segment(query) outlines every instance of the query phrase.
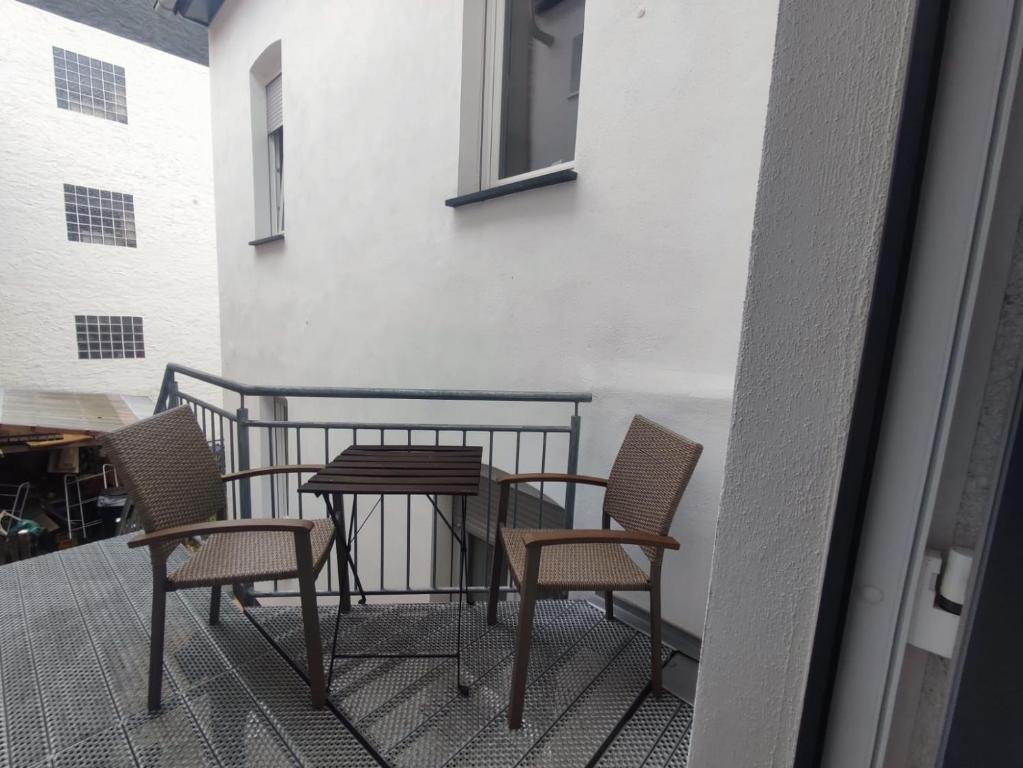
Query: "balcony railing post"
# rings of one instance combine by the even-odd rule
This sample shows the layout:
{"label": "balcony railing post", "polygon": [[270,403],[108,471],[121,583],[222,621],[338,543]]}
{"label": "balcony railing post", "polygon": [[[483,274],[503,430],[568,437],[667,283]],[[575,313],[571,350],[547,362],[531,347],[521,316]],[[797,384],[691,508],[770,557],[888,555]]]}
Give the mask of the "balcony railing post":
{"label": "balcony railing post", "polygon": [[174,373],[170,365],[166,366],[161,380],[161,384],[154,409],[154,413],[159,413],[167,409],[167,392],[169,380],[173,377]]}
{"label": "balcony railing post", "polygon": [[[244,471],[250,469],[250,452],[248,408],[241,407],[236,410],[238,461],[237,471]],[[251,518],[251,487],[249,479],[241,479],[239,483],[239,517],[245,519]]]}
{"label": "balcony railing post", "polygon": [[[250,453],[248,409],[244,407],[239,407],[236,412],[238,456],[238,471],[250,470]],[[239,481],[239,494],[238,517],[245,519],[251,518],[251,487],[249,479],[243,479]],[[249,582],[235,585],[234,593],[236,597],[244,606],[249,607],[255,604],[255,599],[253,595],[253,584]]]}
{"label": "balcony railing post", "polygon": [[[569,443],[567,463],[567,474],[578,474],[578,461],[581,421],[580,416],[576,413],[571,417],[570,424]],[[567,528],[574,528],[574,510],[576,490],[576,483],[568,483],[565,492],[565,524]]]}
{"label": "balcony railing post", "polygon": [[174,408],[180,405],[181,401],[179,395],[178,383],[173,377],[173,372],[171,375],[171,379],[167,384],[167,408]]}

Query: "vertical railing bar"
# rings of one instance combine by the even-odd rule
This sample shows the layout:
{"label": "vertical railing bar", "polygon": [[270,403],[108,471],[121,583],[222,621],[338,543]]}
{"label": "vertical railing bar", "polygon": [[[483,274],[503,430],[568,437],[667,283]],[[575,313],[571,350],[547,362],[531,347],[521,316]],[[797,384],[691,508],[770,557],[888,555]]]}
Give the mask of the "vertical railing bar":
{"label": "vertical railing bar", "polygon": [[[354,561],[355,569],[358,570],[359,558],[359,551],[358,538],[356,534],[358,529],[358,516],[357,512],[358,494],[353,494],[352,506],[352,510],[350,518],[350,525],[348,529],[348,536],[352,551]],[[352,444],[358,446],[358,428],[352,428]]]}
{"label": "vertical railing bar", "polygon": [[[380,562],[379,566],[380,576],[380,590],[385,589],[384,583],[385,559],[385,499],[383,493],[380,496]],[[381,447],[385,442],[384,429],[380,428],[379,433]]]}
{"label": "vertical railing bar", "polygon": [[221,440],[221,452],[224,462],[224,472],[228,472],[227,466],[227,443],[224,434],[224,419],[223,415],[218,415]]}
{"label": "vertical railing bar", "polygon": [[[494,439],[494,433],[492,429],[489,433],[488,446],[487,495],[486,524],[484,529],[485,533],[485,537],[489,538],[491,527],[494,463],[493,459],[494,449],[493,443]],[[492,565],[492,555],[488,546],[486,552],[484,573],[489,573]],[[494,534],[494,544],[496,549],[497,543],[497,532],[495,529]]]}
{"label": "vertical railing bar", "polygon": [[[542,475],[546,469],[547,441],[548,433],[545,429],[542,434],[541,466],[540,471]],[[540,498],[538,520],[538,528],[543,528],[544,494],[544,483],[541,479],[540,486]]]}
{"label": "vertical railing bar", "polygon": [[[410,583],[411,569],[411,494],[406,494],[406,590],[411,589]],[[407,428],[407,445],[411,447],[412,430]]]}
{"label": "vertical railing bar", "polygon": [[[328,464],[331,460],[329,448],[329,427],[323,427],[324,439],[324,465]],[[331,559],[328,555],[327,562],[328,591],[332,591],[332,568]],[[341,542],[335,542],[335,556],[340,557],[341,547]]]}
{"label": "vertical railing bar", "polygon": [[[437,589],[436,578],[437,570],[438,566],[437,559],[437,504],[438,499],[434,499],[432,505],[432,530],[431,535],[432,539],[431,558],[431,589]],[[434,430],[435,436],[435,446],[439,446],[439,430]]]}
{"label": "vertical railing bar", "polygon": [[[521,440],[522,430],[517,428],[516,433],[516,444],[515,459],[514,474],[519,474],[520,470]],[[512,519],[512,528],[517,527],[517,516],[519,500],[519,494],[517,486],[513,486],[511,490],[515,494]],[[496,547],[496,538],[495,545]]]}
{"label": "vertical railing bar", "polygon": [[[250,470],[250,459],[249,450],[250,444],[248,426],[248,410],[243,406],[237,409],[238,453],[238,471]],[[240,484],[239,493],[239,501],[240,505],[239,516],[242,520],[251,518],[251,482],[247,477],[234,484]],[[236,594],[246,607],[251,604],[252,583],[247,582],[235,587]]]}
{"label": "vertical railing bar", "polygon": [[[578,459],[580,435],[580,418],[578,414],[578,404],[576,404],[576,414],[571,416],[568,455],[567,473],[571,475],[578,474]],[[565,492],[565,527],[570,529],[574,528],[574,510],[576,494],[576,483],[568,483]]]}
{"label": "vertical railing bar", "polygon": [[[466,552],[466,557],[465,561],[467,574],[472,572],[472,554],[467,536],[467,526],[468,528],[467,516],[463,516],[463,520],[465,521],[465,525],[460,532],[465,544]],[[452,526],[456,518],[454,507],[456,503],[461,503],[462,500],[457,500],[452,496]],[[467,446],[467,430],[462,428],[462,446]],[[468,578],[466,578],[466,587],[472,586],[468,582]],[[489,508],[488,511],[488,526],[487,530],[489,530]],[[463,575],[459,573],[459,579]],[[485,530],[484,539],[487,535]]]}
{"label": "vertical railing bar", "polygon": [[[277,519],[275,476],[272,474],[268,476],[270,495],[271,518]],[[273,467],[276,463],[274,448],[274,428],[266,428],[268,440],[268,460],[267,464]]]}
{"label": "vertical railing bar", "polygon": [[[247,409],[243,407],[238,409],[237,416],[238,448],[238,471],[244,471],[250,468],[248,414]],[[251,480],[247,478],[239,481],[240,518],[245,519],[251,518]]]}
{"label": "vertical railing bar", "polygon": [[[271,474],[267,476],[269,489],[271,513],[271,518],[274,519],[278,518],[276,506],[276,493],[275,476]],[[267,427],[266,429],[268,440],[268,458],[267,465],[272,466],[276,465],[274,449],[274,432],[276,428]],[[275,592],[279,591],[278,581],[275,577],[273,581],[274,586],[273,591]],[[276,413],[273,418],[276,419]]]}
{"label": "vertical railing bar", "polygon": [[[230,471],[233,472],[237,471],[237,422],[231,421],[231,467]],[[238,482],[231,482],[232,492],[232,515],[234,519],[238,519]]]}
{"label": "vertical railing bar", "polygon": [[221,467],[221,457],[217,457],[217,452],[218,442],[222,442],[222,435],[218,441],[217,433],[217,415],[211,411],[210,414],[210,420],[211,432],[213,437],[212,444],[212,450],[217,461],[218,470],[224,471]]}
{"label": "vertical railing bar", "polygon": [[[295,462],[298,466],[302,464],[301,451],[301,427],[296,427],[296,458]],[[298,513],[299,519],[304,519],[303,510],[303,493],[297,493],[298,501]],[[301,485],[302,477],[300,472],[297,479],[298,484]]]}

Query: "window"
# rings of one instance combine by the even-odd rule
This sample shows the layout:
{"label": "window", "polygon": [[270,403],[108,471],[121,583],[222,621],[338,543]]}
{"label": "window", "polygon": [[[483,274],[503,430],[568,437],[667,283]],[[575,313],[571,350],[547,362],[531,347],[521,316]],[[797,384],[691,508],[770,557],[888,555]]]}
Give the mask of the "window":
{"label": "window", "polygon": [[117,316],[75,315],[75,326],[79,359],[103,359],[144,358],[143,318],[133,316]]}
{"label": "window", "polygon": [[64,199],[68,241],[72,241],[137,248],[133,195],[129,194],[72,185],[64,183]]}
{"label": "window", "polygon": [[462,143],[459,171],[459,193],[468,193],[571,167],[574,162],[578,103],[580,88],[585,0],[486,0],[485,5],[472,0],[466,0],[463,57]]}
{"label": "window", "polygon": [[254,200],[254,221],[255,239],[249,243],[255,246],[283,238],[285,228],[283,82],[281,62],[281,42],[277,41],[267,47],[250,68],[250,88]]}
{"label": "window", "polygon": [[284,144],[283,139],[283,94],[282,75],[277,75],[266,87],[266,108],[270,213],[271,221],[270,234],[278,234],[284,232],[283,165]]}
{"label": "window", "polygon": [[124,68],[53,46],[53,57],[57,104],[60,108],[92,115],[127,124],[126,85]]}

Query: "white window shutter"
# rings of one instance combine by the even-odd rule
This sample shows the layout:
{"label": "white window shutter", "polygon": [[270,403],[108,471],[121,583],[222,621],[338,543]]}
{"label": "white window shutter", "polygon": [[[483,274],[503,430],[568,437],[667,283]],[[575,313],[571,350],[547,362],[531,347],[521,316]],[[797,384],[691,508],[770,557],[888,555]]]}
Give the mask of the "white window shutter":
{"label": "white window shutter", "polygon": [[283,108],[282,75],[279,75],[267,84],[266,89],[267,123],[267,132],[270,133],[280,128],[283,124]]}

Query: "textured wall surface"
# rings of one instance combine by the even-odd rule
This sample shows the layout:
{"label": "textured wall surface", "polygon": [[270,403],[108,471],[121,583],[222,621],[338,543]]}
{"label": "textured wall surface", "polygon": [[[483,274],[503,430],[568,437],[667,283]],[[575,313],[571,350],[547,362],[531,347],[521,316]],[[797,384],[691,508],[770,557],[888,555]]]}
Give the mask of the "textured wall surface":
{"label": "textured wall surface", "polygon": [[[218,372],[220,355],[208,71],[206,67],[11,0],[0,1],[0,97],[10,108],[3,111],[0,159],[6,177],[0,195],[6,226],[0,249],[0,386],[155,395],[168,360]],[[125,67],[128,124],[57,108],[51,47],[55,46]],[[62,187],[66,183],[134,194],[138,248],[130,248],[68,241]],[[74,320],[75,314],[138,315],[144,318],[146,353],[145,359],[78,360]]]}
{"label": "textured wall surface", "polygon": [[[665,616],[693,634],[701,634],[730,406],[777,7],[762,0],[709,4],[629,0],[587,4],[576,156],[579,181],[454,209],[443,203],[457,191],[463,0],[403,2],[291,2],[285,15],[273,1],[226,2],[211,27],[210,41],[225,372],[236,379],[323,385],[593,390],[596,402],[583,408],[581,471],[605,474],[632,415],[639,411],[708,445],[673,529],[683,548],[666,559]],[[253,249],[252,149],[248,79],[252,62],[277,38],[283,43],[287,232],[285,241]],[[599,496],[580,491],[576,525],[599,524]]]}
{"label": "textured wall surface", "polygon": [[836,1],[794,0],[782,4],[779,17],[733,413],[697,696],[691,766],[788,766],[792,764],[831,521],[836,498],[878,252],[900,108],[904,62],[913,2],[851,4]]}

